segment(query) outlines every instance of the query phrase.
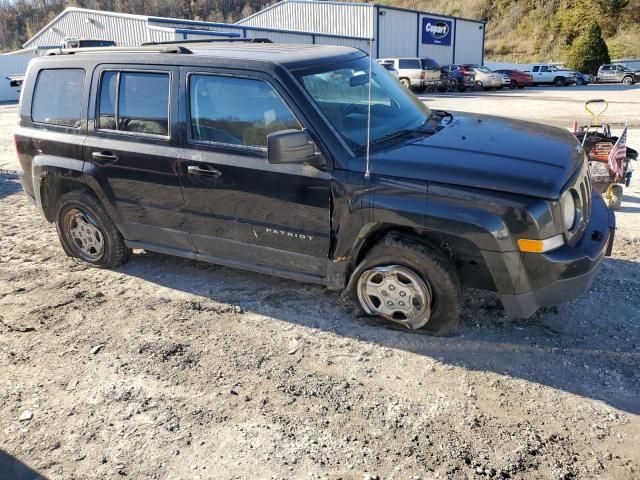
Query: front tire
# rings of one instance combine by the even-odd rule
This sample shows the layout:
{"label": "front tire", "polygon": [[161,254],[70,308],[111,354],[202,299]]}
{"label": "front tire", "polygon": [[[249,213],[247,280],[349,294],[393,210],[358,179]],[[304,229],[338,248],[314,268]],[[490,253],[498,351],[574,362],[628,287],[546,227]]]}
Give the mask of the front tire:
{"label": "front tire", "polygon": [[454,267],[448,258],[417,240],[393,234],[386,237],[371,249],[354,272],[350,284],[352,296],[366,313],[403,326],[410,330],[422,329],[433,335],[444,335],[456,327],[459,322],[461,306],[461,290],[459,280]]}
{"label": "front tire", "polygon": [[68,256],[77,258],[93,266],[100,268],[114,268],[126,262],[129,256],[129,250],[124,243],[124,239],[99,201],[93,194],[85,190],[74,190],[64,195],[58,202],[56,220],[56,227],[60,241],[65,252]]}
{"label": "front tire", "polygon": [[628,76],[624,78],[622,83],[625,85],[629,86],[634,84],[634,80],[632,77]]}
{"label": "front tire", "polygon": [[562,77],[556,77],[554,80],[554,85],[557,87],[561,87],[565,86],[566,82],[564,78]]}

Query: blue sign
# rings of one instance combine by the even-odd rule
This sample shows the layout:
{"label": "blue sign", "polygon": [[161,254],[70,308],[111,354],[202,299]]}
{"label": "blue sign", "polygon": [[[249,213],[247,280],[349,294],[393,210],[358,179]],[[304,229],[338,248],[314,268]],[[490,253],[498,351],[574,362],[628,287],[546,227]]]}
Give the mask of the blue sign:
{"label": "blue sign", "polygon": [[452,30],[452,21],[426,17],[423,17],[422,22],[422,44],[442,45],[449,46],[451,45]]}

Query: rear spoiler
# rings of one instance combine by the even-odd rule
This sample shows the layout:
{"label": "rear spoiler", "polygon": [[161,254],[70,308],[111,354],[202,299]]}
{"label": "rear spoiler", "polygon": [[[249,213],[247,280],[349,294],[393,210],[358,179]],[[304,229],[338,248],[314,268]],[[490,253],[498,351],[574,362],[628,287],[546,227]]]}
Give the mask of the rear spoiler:
{"label": "rear spoiler", "polygon": [[19,87],[23,84],[25,76],[24,74],[11,74],[6,77],[9,82],[11,87]]}

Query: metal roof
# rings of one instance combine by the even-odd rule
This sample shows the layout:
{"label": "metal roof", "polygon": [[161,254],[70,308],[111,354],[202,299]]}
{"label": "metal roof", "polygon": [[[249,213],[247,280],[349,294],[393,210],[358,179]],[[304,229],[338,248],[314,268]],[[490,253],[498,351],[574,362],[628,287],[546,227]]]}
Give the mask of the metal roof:
{"label": "metal roof", "polygon": [[488,23],[484,20],[480,20],[448,15],[440,13],[397,7],[383,4],[373,3],[350,2],[346,2],[326,0],[281,0],[247,17],[236,22],[236,25],[241,25],[252,19],[257,17],[268,11],[278,8],[285,4],[295,4],[308,5],[312,4],[323,5],[332,5],[357,8],[366,7],[373,9],[384,9],[408,12],[429,15],[433,15],[438,17],[462,20],[484,24]]}

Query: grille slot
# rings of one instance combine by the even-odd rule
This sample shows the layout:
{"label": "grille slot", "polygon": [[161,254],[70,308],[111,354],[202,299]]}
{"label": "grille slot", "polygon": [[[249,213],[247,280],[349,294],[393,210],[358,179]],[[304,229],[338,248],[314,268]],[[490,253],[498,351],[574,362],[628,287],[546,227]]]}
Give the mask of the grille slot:
{"label": "grille slot", "polygon": [[591,200],[592,188],[589,173],[588,163],[585,161],[583,168],[577,177],[573,185],[569,187],[577,201],[576,208],[578,209],[579,221],[572,230],[566,232],[567,243],[574,246],[580,239],[585,230],[590,218],[592,205],[592,198]]}

